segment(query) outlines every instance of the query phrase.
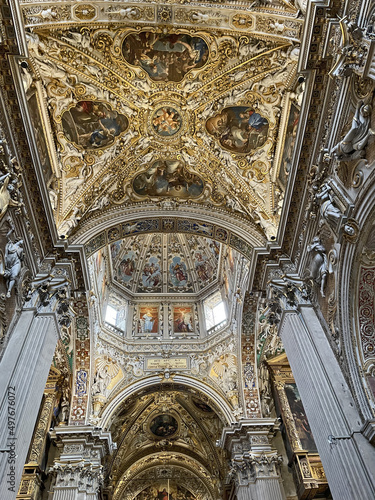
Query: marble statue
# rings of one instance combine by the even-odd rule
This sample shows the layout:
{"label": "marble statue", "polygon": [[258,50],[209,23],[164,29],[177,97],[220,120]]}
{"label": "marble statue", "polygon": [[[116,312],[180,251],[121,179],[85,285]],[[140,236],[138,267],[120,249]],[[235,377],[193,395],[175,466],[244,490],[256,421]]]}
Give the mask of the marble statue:
{"label": "marble statue", "polygon": [[316,193],[315,198],[316,202],[320,205],[320,210],[321,216],[325,219],[332,229],[336,228],[337,223],[341,218],[343,214],[339,208],[334,205],[332,190],[330,186],[326,183],[324,183],[319,191]]}
{"label": "marble statue", "polygon": [[370,104],[364,104],[362,100],[358,106],[353,118],[350,130],[348,132],[345,136],[332,150],[332,152],[338,160],[342,161],[359,159],[363,156],[365,147],[366,147],[370,136],[375,135],[375,131],[370,128],[371,121],[372,107]]}
{"label": "marble statue", "polygon": [[[23,240],[19,240],[18,242],[13,243],[12,241],[8,241],[5,248],[5,266],[4,277],[7,283],[7,290],[6,297],[10,298],[12,290],[20,273],[22,265],[23,255]],[[11,230],[7,236],[13,231]]]}
{"label": "marble statue", "polygon": [[316,284],[320,285],[320,292],[322,297],[325,297],[324,290],[326,282],[328,271],[328,261],[326,252],[325,248],[322,244],[319,237],[315,236],[312,241],[310,245],[307,246],[307,252],[312,253],[312,259],[309,271],[310,271],[310,277]]}
{"label": "marble statue", "polygon": [[0,176],[0,221],[7,211],[9,206],[21,206],[22,203],[12,198],[11,194],[16,192],[17,180],[10,181],[10,173]]}

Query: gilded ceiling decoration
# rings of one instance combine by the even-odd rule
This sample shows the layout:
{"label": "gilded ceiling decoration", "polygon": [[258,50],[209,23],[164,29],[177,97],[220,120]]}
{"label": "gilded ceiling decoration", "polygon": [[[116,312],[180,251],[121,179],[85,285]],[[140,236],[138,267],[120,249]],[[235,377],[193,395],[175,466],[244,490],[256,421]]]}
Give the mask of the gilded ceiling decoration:
{"label": "gilded ceiling decoration", "polygon": [[75,5],[23,3],[30,59],[28,69],[23,69],[23,79],[30,107],[38,107],[43,127],[34,115],[33,125],[40,143],[44,142],[44,169],[59,235],[72,235],[82,222],[120,206],[137,208],[143,204],[168,199],[199,206],[211,213],[226,212],[258,225],[268,240],[275,237],[288,174],[287,157],[281,158],[290,108],[290,92],[296,90],[296,68],[303,20],[291,3],[282,0],[266,7],[252,5],[250,12],[240,7],[211,8],[143,3],[131,4],[97,2]]}
{"label": "gilded ceiling decoration", "polygon": [[178,477],[179,484],[187,489],[198,498],[210,498],[215,491],[222,476],[221,472],[225,459],[222,451],[215,446],[216,439],[220,439],[222,424],[221,420],[209,404],[206,397],[198,395],[193,396],[183,392],[165,390],[139,397],[116,416],[112,422],[111,431],[118,444],[118,449],[111,464],[111,472],[114,483],[118,485],[115,490],[114,498],[122,498],[121,494],[128,494],[131,490],[133,495],[125,498],[133,498],[142,491],[168,479],[175,482]]}

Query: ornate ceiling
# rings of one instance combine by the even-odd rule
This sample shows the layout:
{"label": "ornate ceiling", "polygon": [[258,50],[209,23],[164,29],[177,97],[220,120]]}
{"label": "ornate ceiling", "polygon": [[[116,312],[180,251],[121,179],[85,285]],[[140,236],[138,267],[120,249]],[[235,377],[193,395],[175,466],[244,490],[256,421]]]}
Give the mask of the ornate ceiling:
{"label": "ornate ceiling", "polygon": [[[20,2],[25,22],[29,59],[20,62],[31,126],[59,237],[77,245],[84,242],[90,277],[97,285],[92,295],[95,353],[93,382],[90,396],[93,409],[91,424],[110,428],[118,449],[106,470],[112,481],[113,499],[141,499],[148,487],[161,492],[168,480],[180,498],[203,500],[218,499],[226,471],[226,459],[215,444],[229,418],[225,420],[212,401],[223,401],[234,418],[247,414],[259,416],[257,390],[248,356],[242,359],[244,366],[238,371],[241,336],[241,306],[254,250],[276,240],[295,140],[303,89],[296,76],[305,7],[303,1],[261,0],[238,5],[234,2],[201,5],[197,3],[109,2]],[[203,337],[197,325],[203,323],[203,315],[193,303],[220,289],[232,305],[226,328]],[[101,328],[99,306],[109,302],[124,310],[127,301],[127,323],[120,333]],[[187,303],[194,325],[187,329],[188,336],[179,336],[175,324]],[[131,387],[157,383],[160,378],[160,387],[138,393],[128,399],[123,394]],[[151,311],[158,320],[156,332],[138,327]],[[165,357],[177,363],[183,375],[164,369]],[[191,387],[203,387],[213,400]],[[240,263],[238,274],[228,255]],[[238,396],[244,383],[247,400]],[[153,304],[144,310],[149,295]],[[176,387],[179,375],[185,386]]]}
{"label": "ornate ceiling", "polygon": [[275,238],[288,174],[288,162],[298,119],[297,91],[296,70],[302,25],[301,10],[285,0],[254,4],[248,6],[222,5],[214,7],[144,3],[125,4],[113,2],[69,3],[22,3],[30,57],[27,68],[22,70],[36,140],[44,154],[41,160],[59,234],[72,235],[83,222],[118,207],[138,209],[149,205],[198,206],[212,214],[228,214],[247,222],[252,231],[261,231],[268,240]]}

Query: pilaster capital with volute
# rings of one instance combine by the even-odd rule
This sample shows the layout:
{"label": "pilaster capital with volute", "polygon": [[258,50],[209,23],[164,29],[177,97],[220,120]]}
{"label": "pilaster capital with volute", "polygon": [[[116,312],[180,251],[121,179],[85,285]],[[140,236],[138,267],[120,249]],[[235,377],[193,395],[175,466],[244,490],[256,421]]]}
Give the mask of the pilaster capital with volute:
{"label": "pilaster capital with volute", "polygon": [[260,478],[279,478],[279,473],[278,469],[283,457],[278,455],[277,451],[272,448],[271,440],[275,433],[279,427],[277,420],[273,419],[256,419],[246,420],[244,419],[223,429],[222,435],[218,445],[227,450],[230,457],[230,478],[235,480],[236,484],[242,486],[253,483]]}
{"label": "pilaster capital with volute", "polygon": [[54,489],[55,491],[68,489],[72,488],[79,492],[84,492],[88,494],[97,494],[103,482],[104,472],[102,464],[102,460],[106,455],[111,454],[114,448],[112,441],[110,432],[104,431],[100,428],[91,426],[67,426],[63,425],[56,428],[51,432],[51,437],[60,450],[60,457],[56,459],[54,464],[50,471],[56,478]]}

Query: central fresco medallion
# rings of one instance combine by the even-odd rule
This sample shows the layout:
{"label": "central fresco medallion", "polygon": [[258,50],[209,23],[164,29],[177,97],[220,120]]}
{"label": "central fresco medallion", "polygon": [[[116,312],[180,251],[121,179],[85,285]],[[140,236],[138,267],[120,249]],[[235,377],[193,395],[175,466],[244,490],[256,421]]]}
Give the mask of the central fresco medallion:
{"label": "central fresco medallion", "polygon": [[155,437],[161,438],[170,437],[176,433],[178,429],[178,424],[176,419],[172,415],[168,414],[160,414],[153,419],[150,424],[150,430]]}
{"label": "central fresco medallion", "polygon": [[206,43],[202,38],[185,34],[177,34],[173,33],[167,34],[156,33],[152,31],[142,31],[138,33],[133,33],[126,36],[122,45],[122,53],[126,62],[133,66],[137,66],[143,69],[153,81],[159,81],[164,82],[169,81],[180,82],[190,70],[202,68],[206,64],[209,54],[209,50]]}
{"label": "central fresco medallion", "polygon": [[161,136],[170,137],[177,133],[181,129],[182,121],[181,116],[178,110],[173,107],[168,106],[164,106],[157,109],[152,115],[151,121],[153,129],[155,133]]}

